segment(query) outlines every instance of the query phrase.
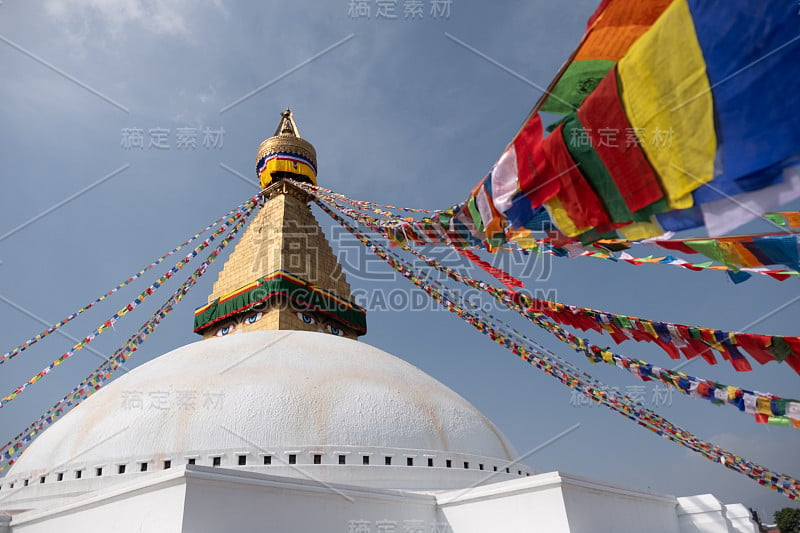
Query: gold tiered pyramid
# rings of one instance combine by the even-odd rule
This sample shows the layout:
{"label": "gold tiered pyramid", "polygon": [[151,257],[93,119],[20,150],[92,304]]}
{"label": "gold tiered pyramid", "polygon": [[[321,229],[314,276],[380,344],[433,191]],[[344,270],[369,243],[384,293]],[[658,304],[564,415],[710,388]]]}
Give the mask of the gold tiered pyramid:
{"label": "gold tiered pyramid", "polygon": [[366,333],[366,312],[353,302],[351,290],[344,273],[309,206],[310,196],[286,179],[316,184],[316,152],[309,142],[299,137],[291,111],[287,109],[282,115],[274,136],[265,140],[259,148],[257,166],[265,204],[254,217],[221,271],[206,305],[195,311],[195,331],[205,338],[255,330],[292,330],[315,331],[355,338]]}

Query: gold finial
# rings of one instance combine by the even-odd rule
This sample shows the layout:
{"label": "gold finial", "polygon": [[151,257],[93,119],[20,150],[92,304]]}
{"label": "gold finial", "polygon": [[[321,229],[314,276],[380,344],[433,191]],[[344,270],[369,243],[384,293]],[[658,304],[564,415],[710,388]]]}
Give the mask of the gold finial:
{"label": "gold finial", "polygon": [[291,110],[287,108],[281,115],[281,119],[275,131],[274,135],[261,143],[258,151],[256,171],[263,189],[275,181],[285,178],[289,178],[316,185],[316,177],[317,169],[316,152],[312,144],[301,138]]}
{"label": "gold finial", "polygon": [[299,130],[293,118],[292,111],[288,107],[281,115],[282,119],[278,125],[274,134],[274,136],[285,135],[292,135],[299,138],[300,136]]}

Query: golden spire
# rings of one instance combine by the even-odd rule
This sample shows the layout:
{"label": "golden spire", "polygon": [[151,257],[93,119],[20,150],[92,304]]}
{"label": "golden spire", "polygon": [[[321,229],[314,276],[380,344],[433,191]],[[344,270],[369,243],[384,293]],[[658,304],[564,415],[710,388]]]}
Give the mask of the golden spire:
{"label": "golden spire", "polygon": [[312,144],[301,138],[291,110],[287,108],[281,115],[281,119],[273,136],[263,141],[259,147],[256,163],[256,171],[262,188],[266,188],[272,182],[289,177],[298,181],[310,183],[316,186],[317,163],[316,152]]}
{"label": "golden spire", "polygon": [[310,198],[307,193],[283,178],[298,180],[298,169],[303,170],[301,165],[278,169],[274,161],[291,161],[291,157],[269,159],[274,154],[298,155],[297,151],[304,150],[312,155],[315,169],[316,161],[313,146],[299,137],[291,112],[288,108],[282,115],[274,136],[264,141],[259,148],[259,160],[268,159],[260,176],[269,176],[262,194],[266,202],[259,212],[255,215],[222,269],[205,306],[195,311],[195,331],[206,338],[253,330],[292,330],[315,331],[356,338],[366,332],[365,311],[354,303],[349,285],[339,263],[308,205]]}

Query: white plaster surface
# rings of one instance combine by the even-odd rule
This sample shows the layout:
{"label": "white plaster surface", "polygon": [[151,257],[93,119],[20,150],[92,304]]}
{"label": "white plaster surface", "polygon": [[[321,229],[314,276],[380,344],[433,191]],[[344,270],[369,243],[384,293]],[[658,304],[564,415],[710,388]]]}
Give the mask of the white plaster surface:
{"label": "white plaster surface", "polygon": [[[675,497],[628,489],[559,472],[551,472],[466,490],[452,490],[436,495],[443,516],[457,533],[474,533],[497,530],[518,531],[539,531],[573,533],[639,533],[644,531],[655,533],[681,533],[676,513],[677,503]],[[717,532],[729,530],[717,528]]]}
{"label": "white plaster surface", "polygon": [[487,531],[538,531],[572,533],[638,533],[642,532],[685,533],[757,533],[757,528],[743,520],[735,526],[724,516],[727,511],[741,519],[742,505],[723,506],[711,495],[681,498],[633,490],[557,472],[552,472],[485,485],[433,492],[404,491],[307,480],[238,470],[190,465],[129,479],[123,484],[67,503],[13,514],[10,533],[83,533],[87,531],[183,533],[259,532],[304,533],[315,531],[350,533],[413,531],[452,533],[483,533]]}
{"label": "white plaster surface", "polygon": [[[422,371],[394,356],[363,343],[327,334],[293,331],[259,331],[200,341],[177,349],[140,366],[96,393],[43,433],[24,453],[3,481],[3,491],[16,479],[16,489],[28,478],[33,486],[45,474],[47,487],[58,471],[75,485],[95,476],[95,468],[103,467],[103,479],[116,475],[117,464],[126,464],[128,475],[140,469],[139,463],[149,461],[148,470],[160,469],[166,459],[176,465],[185,464],[189,456],[197,457],[197,464],[211,464],[212,456],[223,456],[224,466],[236,465],[237,455],[246,453],[249,465],[257,465],[265,453],[276,455],[275,463],[287,462],[289,453],[298,454],[298,464],[312,463],[313,452],[324,453],[324,464],[337,464],[337,452],[348,453],[349,464],[360,464],[362,453],[372,454],[371,466],[384,465],[384,456],[392,455],[393,466],[405,466],[406,457],[415,457],[415,474],[405,471],[405,487],[413,486],[414,474],[429,479],[418,488],[428,488],[431,475],[423,466],[427,456],[436,457],[436,466],[443,466],[446,454],[460,470],[466,460],[475,471],[479,462],[503,466],[517,455],[498,429],[467,401]],[[326,469],[333,480],[339,471],[346,481],[359,481],[341,468]],[[305,476],[289,469],[280,475]],[[84,469],[81,480],[74,480],[76,470]]]}

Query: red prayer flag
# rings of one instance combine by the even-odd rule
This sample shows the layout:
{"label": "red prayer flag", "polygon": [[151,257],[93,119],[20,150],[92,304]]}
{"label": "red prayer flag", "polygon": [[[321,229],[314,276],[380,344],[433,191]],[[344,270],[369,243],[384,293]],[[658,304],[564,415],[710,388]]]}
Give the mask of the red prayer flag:
{"label": "red prayer flag", "polygon": [[736,333],[737,344],[741,346],[746,352],[762,365],[775,360],[769,349],[770,337],[762,335],[746,333]]}
{"label": "red prayer flag", "polygon": [[658,338],[653,341],[660,346],[672,359],[681,359],[680,354],[677,347],[673,344],[668,342],[663,341],[662,339]]}
{"label": "red prayer flag", "polygon": [[699,356],[703,357],[709,364],[714,365],[718,363],[711,347],[704,342],[698,339],[694,339],[689,332],[687,325],[676,324],[676,326],[681,335],[681,338],[686,342],[687,346],[680,348],[681,352],[689,359]]}
{"label": "red prayer flag", "polygon": [[800,338],[796,337],[784,337],[783,340],[792,348],[792,353],[783,360],[797,373],[800,374]]}
{"label": "red prayer flag", "polygon": [[783,281],[787,279],[792,276],[789,274],[781,273],[781,271],[773,270],[775,271],[765,271],[766,274],[775,279],[779,281]]}
{"label": "red prayer flag", "polygon": [[560,186],[560,181],[553,176],[545,173],[546,161],[543,146],[543,129],[540,116],[536,114],[525,124],[513,142],[516,157],[519,185],[520,190],[530,199],[533,208],[539,207],[558,193]]}
{"label": "red prayer flag", "polygon": [[615,327],[613,332],[609,332],[609,333],[613,340],[618,344],[620,344],[629,338],[620,330]]}
{"label": "red prayer flag", "polygon": [[592,146],[606,168],[630,211],[634,213],[662,199],[664,195],[656,175],[648,162],[635,137],[631,140],[633,130],[620,100],[616,66],[600,83],[584,102],[577,112],[578,119],[591,139]]}
{"label": "red prayer flag", "polygon": [[682,241],[660,240],[656,240],[655,243],[659,246],[665,249],[669,250],[682,252],[688,254],[697,254],[698,252],[687,245]]}
{"label": "red prayer flag", "polygon": [[582,228],[595,227],[610,223],[610,219],[603,204],[583,175],[569,153],[564,141],[562,131],[562,124],[545,139],[543,146],[546,159],[546,175],[553,179],[557,178],[560,182],[560,190],[556,196],[560,201],[567,214],[576,227]]}
{"label": "red prayer flag", "polygon": [[705,382],[699,382],[698,385],[697,391],[699,395],[705,398],[710,398],[713,394],[713,387]]}

